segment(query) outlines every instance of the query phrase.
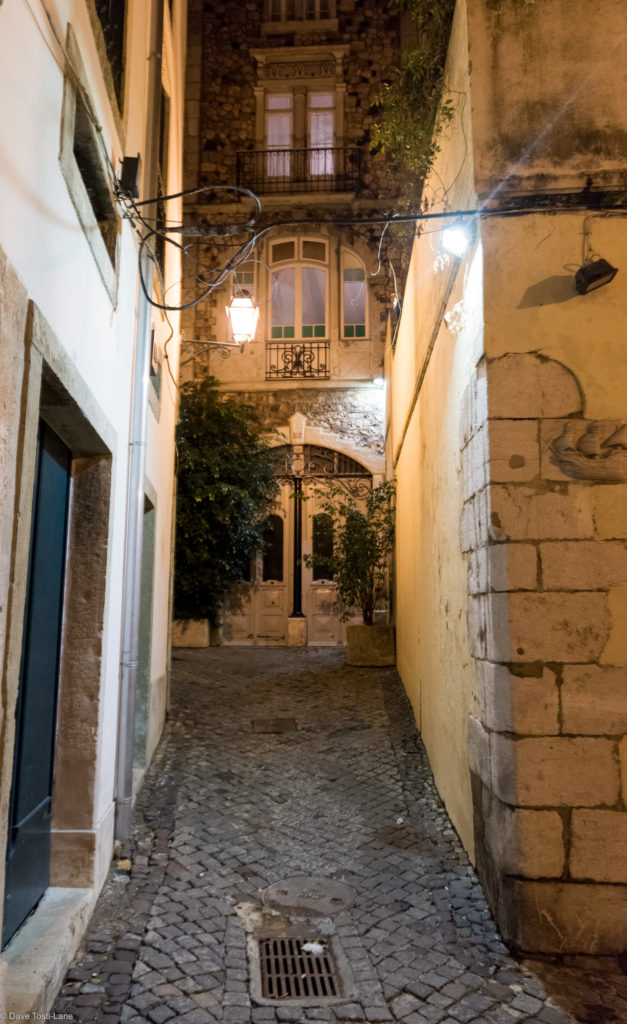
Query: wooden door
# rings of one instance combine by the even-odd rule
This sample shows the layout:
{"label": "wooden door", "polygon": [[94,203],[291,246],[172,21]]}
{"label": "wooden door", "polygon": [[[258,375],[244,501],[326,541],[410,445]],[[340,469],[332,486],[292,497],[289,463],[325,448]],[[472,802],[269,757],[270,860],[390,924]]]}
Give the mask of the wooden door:
{"label": "wooden door", "polygon": [[67,524],[71,453],[48,426],[41,423],[38,444],[20,680],[16,713],[16,730],[6,863],[6,875],[2,943],[4,947],[38,903],[49,883],[50,837],[54,751],[65,568]]}

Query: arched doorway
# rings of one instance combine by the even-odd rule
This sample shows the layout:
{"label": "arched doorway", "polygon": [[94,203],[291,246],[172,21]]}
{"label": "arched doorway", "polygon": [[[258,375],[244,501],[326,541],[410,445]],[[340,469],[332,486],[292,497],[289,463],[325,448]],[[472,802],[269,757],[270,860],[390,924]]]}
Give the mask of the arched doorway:
{"label": "arched doorway", "polygon": [[225,644],[284,645],[287,640],[287,619],[292,616],[306,619],[308,643],[314,645],[336,645],[345,642],[345,624],[341,622],[337,603],[335,582],[319,568],[307,567],[302,557],[313,552],[328,554],[332,548],[332,536],[328,519],[322,508],[326,486],[338,484],[354,497],[364,496],[372,485],[372,473],[355,459],[335,449],[313,444],[285,444],[275,447],[280,492],[269,520],[265,548],[252,560],[249,580],[243,581],[236,589],[225,611],[223,635]]}

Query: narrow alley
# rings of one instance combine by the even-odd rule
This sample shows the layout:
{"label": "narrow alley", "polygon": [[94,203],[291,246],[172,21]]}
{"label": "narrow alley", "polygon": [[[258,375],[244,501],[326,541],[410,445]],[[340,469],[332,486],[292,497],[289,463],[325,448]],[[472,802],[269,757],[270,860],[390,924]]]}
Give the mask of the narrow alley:
{"label": "narrow alley", "polygon": [[[562,991],[550,995],[551,963],[517,963],[499,939],[476,879],[434,789],[424,749],[415,732],[411,712],[395,671],[347,668],[339,649],[230,648],[176,652],[169,726],[140,794],[130,864],[119,861],[103,892],[83,944],[54,1006],[54,1013],[83,1022],[146,1024],[231,1022],[235,1024],[312,1021],[404,1021],[408,1024],[510,1024],[515,1020],[560,1024],[627,1020],[627,980],[614,960],[578,962],[555,969]],[[273,1000],[259,995],[259,937],[287,935],[332,952],[338,977],[335,998]],[[290,903],[290,888],[276,883],[307,879]],[[263,890],[272,885],[282,913]],[[315,893],[317,879],[327,880],[328,891]],[[313,951],[302,963],[317,968]]]}

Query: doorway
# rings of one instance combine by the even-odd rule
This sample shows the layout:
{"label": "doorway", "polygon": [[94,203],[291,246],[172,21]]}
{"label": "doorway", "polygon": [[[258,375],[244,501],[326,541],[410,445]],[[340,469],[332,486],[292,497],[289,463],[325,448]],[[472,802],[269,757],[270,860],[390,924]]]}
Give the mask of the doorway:
{"label": "doorway", "polygon": [[38,434],[27,587],[16,720],[16,728],[6,861],[6,874],[2,949],[37,905],[50,882],[50,848],[53,772],[64,591],[69,492],[71,471],[71,452],[49,426],[41,420]]}
{"label": "doorway", "polygon": [[336,645],[345,643],[346,631],[338,605],[336,584],[327,571],[308,566],[303,557],[314,552],[328,555],[332,549],[332,536],[327,516],[323,510],[325,485],[339,483],[350,494],[357,498],[372,486],[372,475],[363,465],[341,452],[315,445],[283,445],[276,449],[280,494],[270,517],[265,547],[251,562],[250,577],[235,588],[225,609],[223,636],[224,644],[284,645],[287,637],[287,621],[296,606],[307,621],[308,645]]}

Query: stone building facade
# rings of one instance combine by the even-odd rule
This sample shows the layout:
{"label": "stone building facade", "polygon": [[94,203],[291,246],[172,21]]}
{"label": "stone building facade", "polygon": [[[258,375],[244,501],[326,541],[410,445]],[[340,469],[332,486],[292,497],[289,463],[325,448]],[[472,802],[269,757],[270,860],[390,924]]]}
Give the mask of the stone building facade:
{"label": "stone building facade", "polygon": [[[627,945],[627,665],[626,628],[627,462],[627,364],[624,351],[625,291],[618,278],[594,289],[575,286],[580,267],[592,274],[599,258],[619,269],[627,262],[624,229],[627,201],[624,141],[627,128],[616,77],[624,77],[616,44],[624,14],[619,0],[604,0],[592,15],[586,3],[549,0],[540,5],[509,0],[458,0],[446,76],[457,114],[444,135],[434,178],[426,187],[442,217],[416,240],[397,341],[386,361],[391,393],[387,456],[398,478],[396,590],[398,667],[412,701],[440,791],[477,868],[504,938],[522,949],[556,953],[619,953]],[[459,218],[470,231],[464,256],[443,258],[438,230],[451,212],[471,209],[478,214]]]}
{"label": "stone building facade", "polygon": [[[190,4],[186,140],[186,185],[209,187],[186,202],[186,217],[205,237],[189,239],[189,252],[205,281],[257,232],[246,260],[184,318],[182,380],[215,375],[225,391],[238,393],[258,409],[276,444],[287,445],[310,499],[303,522],[302,552],[312,551],[318,477],[312,468],[323,457],[328,475],[338,471],[337,454],[346,457],[342,470],[380,480],[384,474],[384,393],[380,379],[396,280],[402,272],[402,246],[384,226],[394,211],[395,189],[384,155],[369,150],[369,133],[380,89],[398,65],[401,42],[400,17],[376,0],[318,0],[314,3],[257,0],[242,6],[224,2]],[[342,642],[343,631],[334,604],[332,580],[313,580],[311,570],[304,570],[301,624],[294,622],[294,502],[290,500],[290,483],[285,481],[276,514],[282,522],[283,564],[273,570],[281,579],[265,580],[269,567],[260,560],[235,620],[227,615],[224,634],[227,641],[265,643]],[[244,290],[253,296],[261,312],[255,340],[242,351],[203,344],[231,341],[225,305]],[[261,206],[240,192],[216,190],[219,185],[251,190]],[[251,602],[271,601],[273,627],[270,618]],[[253,214],[256,222],[249,232],[236,230]],[[231,234],[226,241],[216,235],[222,223]],[[187,298],[193,302],[199,283],[194,281]]]}

